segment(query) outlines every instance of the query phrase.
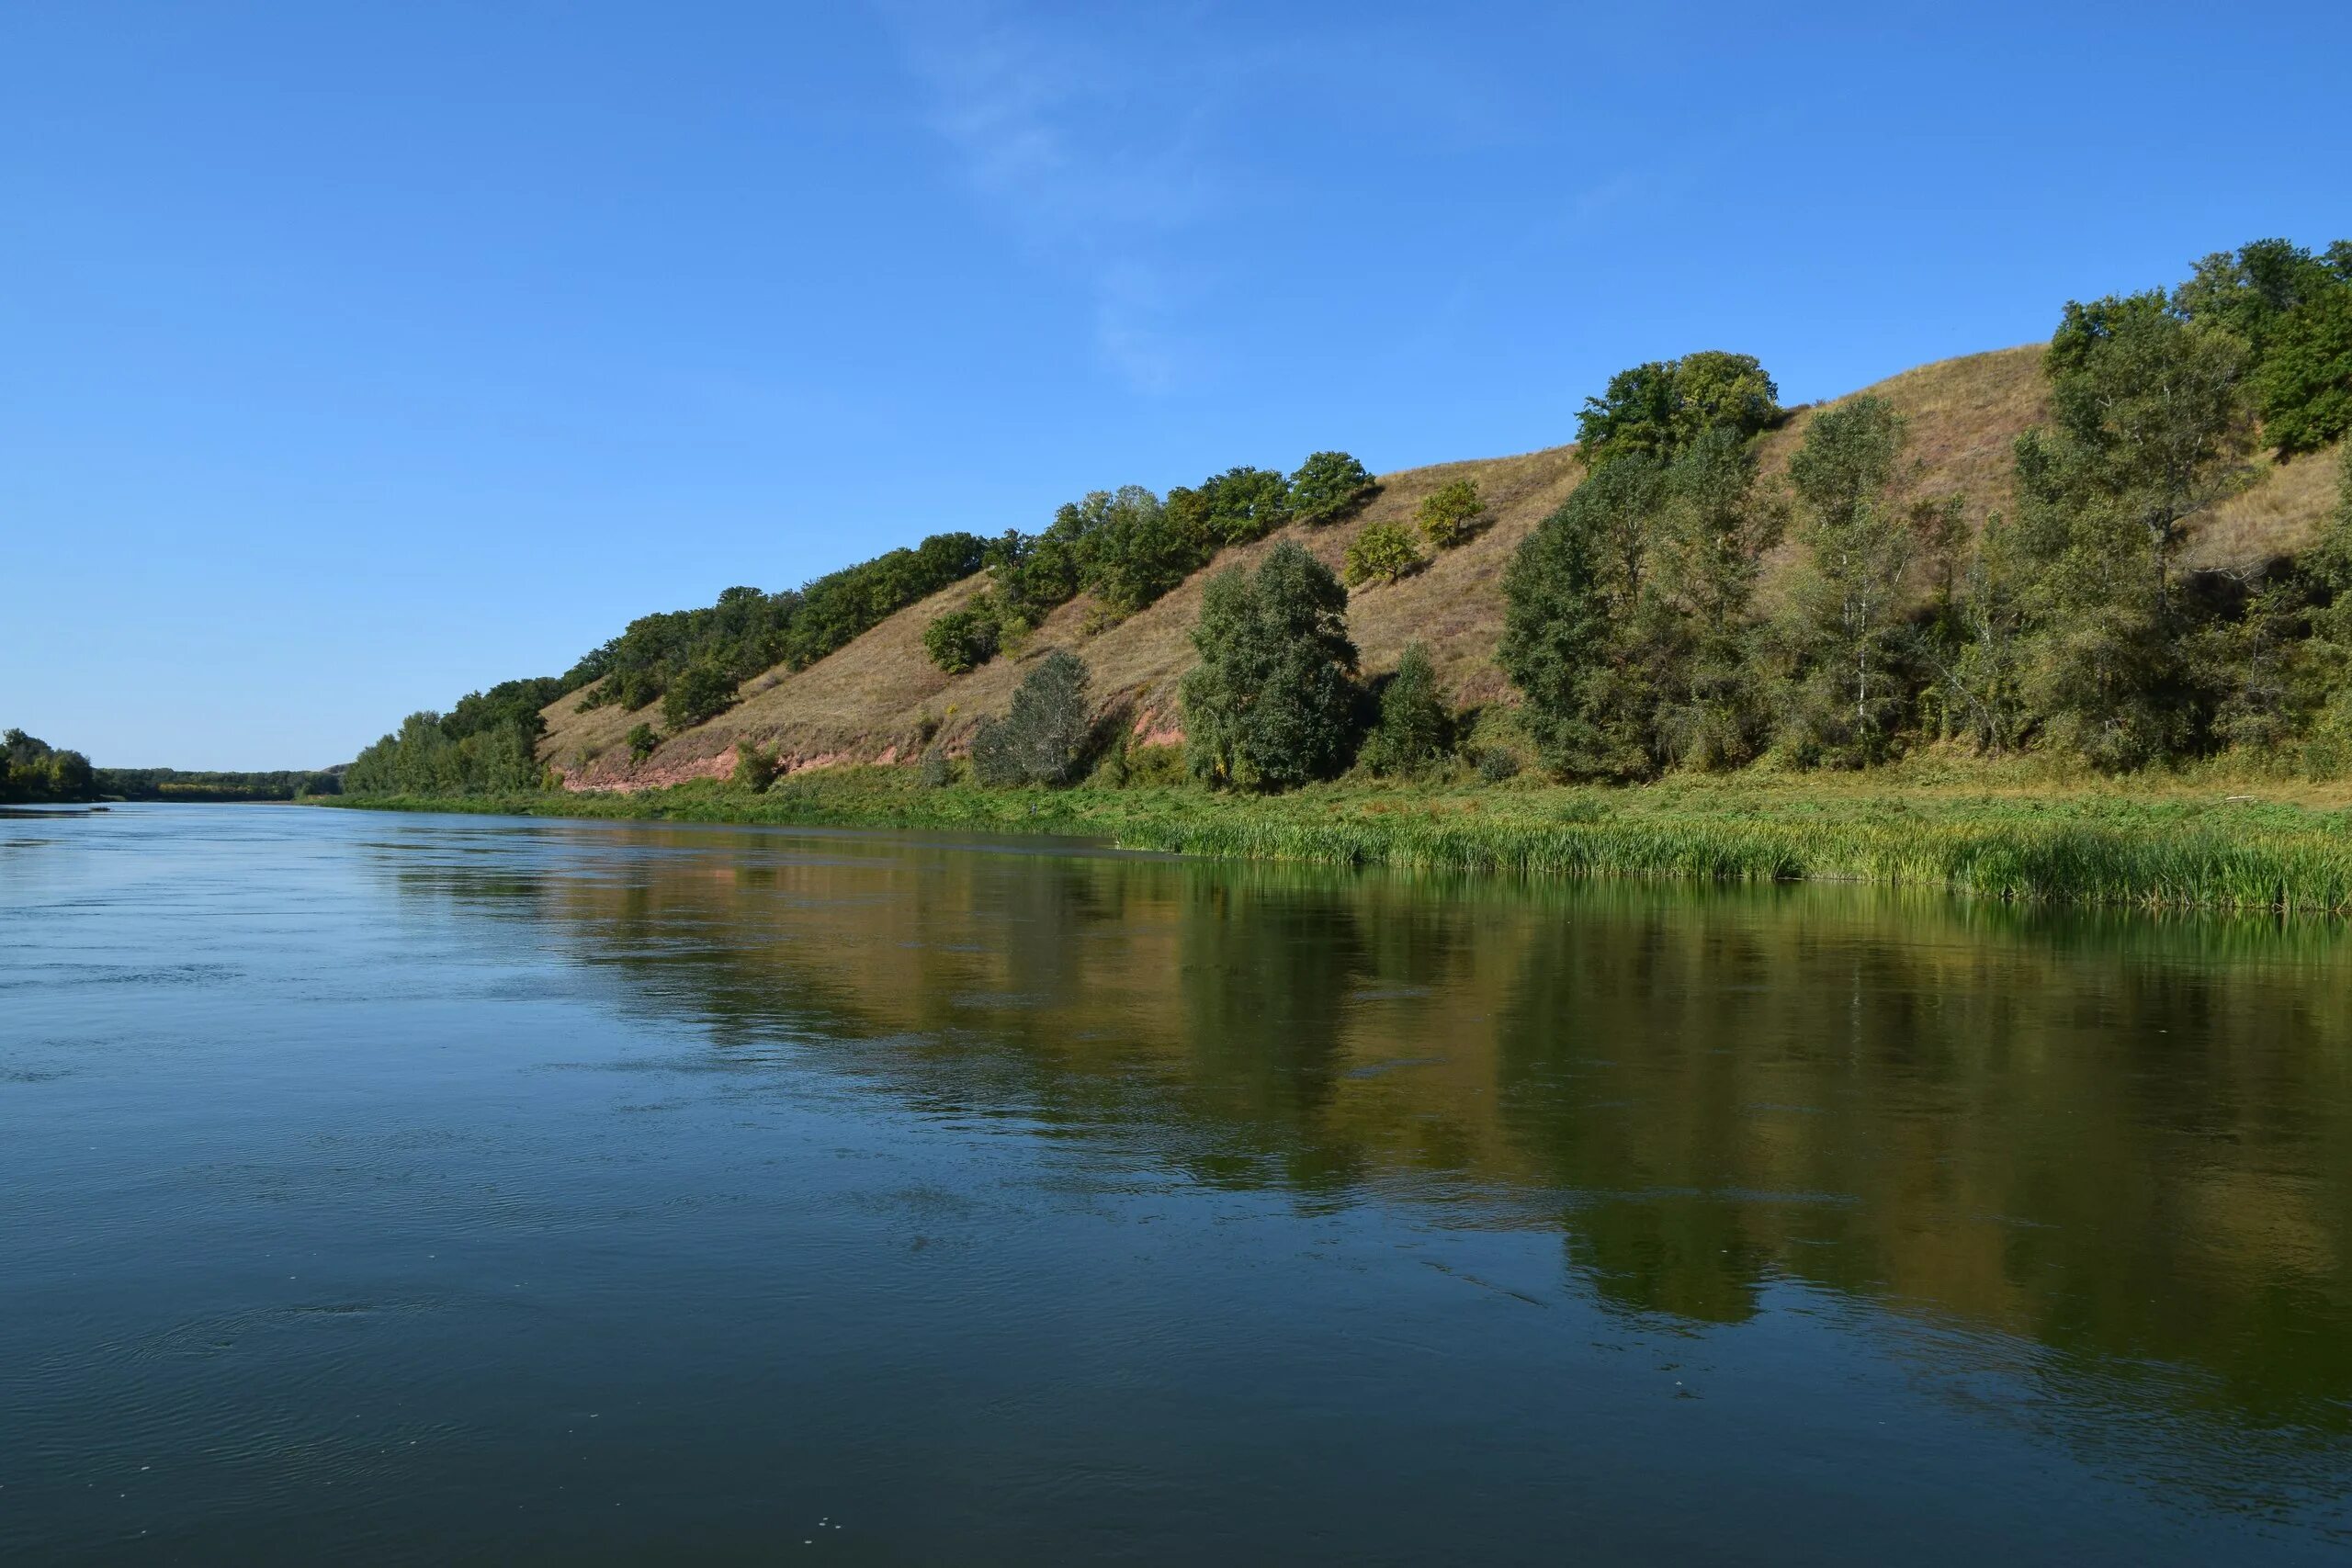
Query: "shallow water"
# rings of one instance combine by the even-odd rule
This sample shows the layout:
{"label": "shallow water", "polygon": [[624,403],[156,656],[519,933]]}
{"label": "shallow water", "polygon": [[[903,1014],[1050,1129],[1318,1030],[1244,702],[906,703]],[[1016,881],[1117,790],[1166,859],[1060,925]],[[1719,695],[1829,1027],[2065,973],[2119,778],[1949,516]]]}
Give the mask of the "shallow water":
{"label": "shallow water", "polygon": [[0,1562],[2344,1562],[2352,1539],[2352,940],[2336,927],[2057,915],[1849,890],[1555,886],[1196,863],[1026,841],[158,805],[0,823]]}

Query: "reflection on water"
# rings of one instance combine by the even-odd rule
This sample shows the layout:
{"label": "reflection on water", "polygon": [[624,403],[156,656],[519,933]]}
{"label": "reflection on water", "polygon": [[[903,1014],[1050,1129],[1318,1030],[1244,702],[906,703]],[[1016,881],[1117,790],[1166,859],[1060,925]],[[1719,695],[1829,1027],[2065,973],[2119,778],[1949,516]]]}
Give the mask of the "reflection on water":
{"label": "reflection on water", "polygon": [[[1612,1366],[1669,1367],[1673,1393],[1738,1415],[1661,1443],[1724,1448],[1680,1481],[1723,1490],[1725,1531],[1753,1531],[1803,1490],[1773,1451],[1840,1417],[1797,1409],[1849,1400],[1881,1427],[1950,1423],[1912,1475],[1889,1458],[1890,1512],[1940,1506],[2007,1538],[2194,1559],[2218,1549],[2296,1559],[2352,1542],[2352,1003],[2338,927],[2072,915],[1839,889],[1710,890],[1430,879],[855,835],[414,819],[249,813],[138,821],[145,857],[198,853],[168,834],[223,836],[187,874],[222,882],[238,919],[301,926],[356,967],[232,983],[354,1019],[370,964],[435,943],[435,981],[476,1008],[564,1010],[563,1047],[540,1046],[537,1084],[609,1057],[598,1032],[660,1043],[594,1134],[608,1160],[659,1174],[686,1146],[662,1115],[710,1103],[695,1136],[788,1166],[886,1112],[953,1145],[945,1169],[848,1207],[916,1254],[967,1234],[1036,1253],[1029,1274],[989,1269],[964,1288],[998,1303],[1099,1275],[1094,1332],[1182,1337],[1148,1299],[1232,1269],[1220,1300],[1319,1354],[1339,1336],[1385,1371],[1365,1384],[1306,1372],[1258,1421],[1356,1420],[1369,1400],[1412,1441],[1413,1358],[1489,1336],[1534,1379],[1555,1360],[1589,1407],[1526,1413],[1465,1362],[1419,1436],[1443,1445],[1490,1417],[1524,1461],[1468,1480],[1496,1555],[1546,1555],[1560,1498],[1537,1488],[1545,1446],[1655,1438],[1609,1391]],[[0,1113],[38,1114],[40,1072],[78,1074],[77,1038],[147,1025],[89,987],[50,995],[38,961],[0,973],[46,1026],[40,1048],[0,1056]],[[11,915],[130,896],[74,828],[44,825],[45,840],[0,851],[26,890]],[[1389,1524],[1351,1546],[1269,1502],[1245,1555],[1413,1552]],[[1131,1476],[1115,1492],[1119,1551],[1182,1562],[1200,1543]],[[1824,1494],[1825,1530],[1789,1559],[1875,1554],[1848,1492],[1878,1484],[1847,1472]],[[1149,1191],[1156,1223],[1192,1233],[1181,1257],[1073,1227]],[[49,964],[154,963],[132,988],[163,996],[167,957],[99,932]],[[1217,1227],[1272,1213],[1285,1230],[1243,1270]],[[427,1048],[450,1022],[368,1043],[371,1074]],[[998,1541],[1003,1551],[1093,1552],[1110,1539],[1027,1531]],[[1170,1449],[1230,1485],[1214,1422]],[[803,1279],[838,1357],[876,1354]],[[910,1525],[866,1550],[921,1558],[950,1546]],[[1753,1534],[1699,1534],[1678,1549],[1772,1556]],[[294,864],[318,920],[266,914]],[[1092,1529],[1087,1482],[1037,1516]],[[1407,1272],[1357,1256],[1374,1241],[1424,1253]],[[1003,1203],[1008,1160],[1052,1218]],[[660,1263],[618,1249],[616,1263],[651,1292]],[[561,1223],[542,1215],[508,1237],[526,1253]],[[524,1091],[498,1109],[509,1128],[538,1114]],[[1505,1308],[1553,1314],[1542,1328],[1501,1327]],[[1872,1437],[1839,1431],[1867,1477]],[[1935,1537],[1876,1542],[1933,1558]],[[1383,1340],[1409,1322],[1439,1337]],[[2079,1479],[2038,1474],[2058,1454]]]}

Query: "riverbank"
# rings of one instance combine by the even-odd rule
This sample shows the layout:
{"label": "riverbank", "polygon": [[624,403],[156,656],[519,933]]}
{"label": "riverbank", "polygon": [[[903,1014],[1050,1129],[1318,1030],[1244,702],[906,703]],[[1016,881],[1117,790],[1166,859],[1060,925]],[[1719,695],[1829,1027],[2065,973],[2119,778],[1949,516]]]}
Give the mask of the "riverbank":
{"label": "riverbank", "polygon": [[2352,913],[2352,811],[2340,801],[2284,786],[2257,797],[2186,784],[2049,787],[1965,778],[1948,784],[1797,777],[1673,781],[1643,787],[1327,785],[1273,797],[1236,797],[1183,786],[1016,790],[921,786],[909,768],[842,768],[786,778],[761,794],[707,781],[631,794],[544,793],[454,798],[323,798],[313,804],[379,809],[483,812],[591,818],[1040,832],[1092,836],[1128,848],[1213,856],[1566,876],[1615,875],[1740,882],[1815,880],[1937,887],[2007,900],[2307,913]]}

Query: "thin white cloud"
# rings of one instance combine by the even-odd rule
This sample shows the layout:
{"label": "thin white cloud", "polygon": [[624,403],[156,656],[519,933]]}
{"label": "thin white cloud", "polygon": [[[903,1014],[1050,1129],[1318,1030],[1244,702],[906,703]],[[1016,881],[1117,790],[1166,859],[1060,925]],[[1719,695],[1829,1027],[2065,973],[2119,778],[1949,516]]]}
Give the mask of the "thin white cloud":
{"label": "thin white cloud", "polygon": [[971,188],[1028,244],[1068,272],[1089,295],[1096,350],[1108,367],[1139,390],[1161,391],[1182,380],[1190,356],[1172,322],[1180,290],[1165,253],[1182,232],[1199,222],[1214,205],[1216,183],[1203,148],[1205,105],[1179,92],[1166,60],[1145,59],[1143,46],[1049,24],[1017,7],[985,0],[881,0],[910,70],[930,96],[932,124],[959,156]]}

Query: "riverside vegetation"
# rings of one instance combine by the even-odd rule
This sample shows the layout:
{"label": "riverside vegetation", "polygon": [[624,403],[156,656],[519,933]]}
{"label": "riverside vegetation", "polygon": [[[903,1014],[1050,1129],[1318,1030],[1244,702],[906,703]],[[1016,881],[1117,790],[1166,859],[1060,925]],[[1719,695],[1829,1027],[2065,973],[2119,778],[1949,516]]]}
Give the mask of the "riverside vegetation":
{"label": "riverside vegetation", "polygon": [[[1585,405],[1577,435],[1582,480],[1517,547],[1502,577],[1496,655],[1510,698],[1456,708],[1419,648],[1369,679],[1349,632],[1349,587],[1301,538],[1358,513],[1379,487],[1351,456],[1318,452],[1292,474],[1239,467],[1163,498],[1136,485],[1072,502],[1040,536],[944,536],[783,596],[733,589],[713,609],[641,621],[559,681],[513,682],[409,721],[352,764],[345,788],[374,804],[468,801],[590,814],[1067,828],[1145,848],[1531,871],[1922,882],[2003,896],[2293,909],[2352,908],[2352,828],[2311,782],[2352,775],[2352,448],[2326,457],[2352,425],[2352,241],[2313,252],[2272,240],[2206,258],[2178,288],[2068,305],[2041,362],[2047,415],[2014,442],[2003,508],[1971,527],[1966,496],[1930,489],[1905,413],[1868,393],[1810,413],[1784,468],[1768,476],[1758,449],[1792,419],[1756,358],[1712,351],[1628,368]],[[742,739],[735,778],[637,796],[537,798],[558,776],[539,752],[550,702],[662,704],[671,735],[735,701],[749,671],[835,649],[946,582],[986,572],[986,588],[930,620],[922,649],[950,678],[1012,657],[1057,606],[1090,593],[1087,636],[1148,607],[1217,556],[1283,531],[1276,543],[1206,581],[1180,694],[1183,750],[1141,746],[1131,700],[1092,690],[1085,660],[1061,649],[1034,665],[1006,713],[947,745],[932,721],[918,765],[786,776],[782,760]],[[2190,558],[2192,528],[2288,463],[2337,468],[2335,510],[2303,548],[2216,567]],[[1344,551],[1351,584],[1393,584],[1479,534],[1488,511],[1475,481],[1440,485],[1411,520],[1364,524]],[[2224,800],[2246,781],[2311,805]],[[664,741],[646,720],[628,738],[640,761]]]}

